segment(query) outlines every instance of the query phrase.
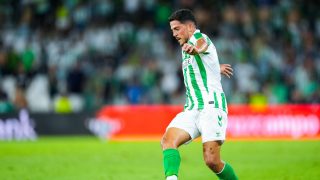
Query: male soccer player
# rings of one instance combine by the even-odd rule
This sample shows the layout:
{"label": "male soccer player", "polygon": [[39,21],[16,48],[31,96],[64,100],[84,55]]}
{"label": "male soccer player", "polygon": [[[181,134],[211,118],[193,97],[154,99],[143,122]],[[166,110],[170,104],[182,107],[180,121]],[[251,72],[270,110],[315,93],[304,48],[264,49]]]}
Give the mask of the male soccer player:
{"label": "male soccer player", "polygon": [[161,142],[163,151],[165,175],[167,180],[177,180],[180,163],[180,156],[177,148],[181,145],[187,143],[201,135],[203,144],[203,154],[206,165],[221,179],[226,180],[235,180],[237,177],[232,167],[227,163],[221,160],[220,155],[221,146],[225,139],[227,124],[227,104],[221,83],[221,77],[220,73],[227,75],[232,75],[231,67],[229,65],[227,72],[223,66],[223,72],[220,67],[215,47],[210,39],[196,28],[196,21],[192,11],[186,9],[182,9],[173,13],[169,18],[170,25],[173,35],[182,47],[182,63],[184,82],[186,89],[186,103],[184,107],[184,111],[178,114],[169,124]]}

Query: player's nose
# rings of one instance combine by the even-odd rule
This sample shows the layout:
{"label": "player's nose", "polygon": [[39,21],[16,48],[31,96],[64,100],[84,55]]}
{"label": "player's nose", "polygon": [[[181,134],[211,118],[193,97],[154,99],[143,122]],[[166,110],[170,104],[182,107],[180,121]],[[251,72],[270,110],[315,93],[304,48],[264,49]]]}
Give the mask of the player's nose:
{"label": "player's nose", "polygon": [[176,32],[173,32],[173,35],[176,39],[178,35]]}

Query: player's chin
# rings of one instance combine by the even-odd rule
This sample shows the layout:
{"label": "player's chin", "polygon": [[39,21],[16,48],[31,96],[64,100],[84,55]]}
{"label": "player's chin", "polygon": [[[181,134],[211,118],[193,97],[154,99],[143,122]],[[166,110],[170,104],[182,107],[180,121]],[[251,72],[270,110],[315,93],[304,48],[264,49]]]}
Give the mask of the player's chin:
{"label": "player's chin", "polygon": [[182,46],[186,43],[181,39],[179,40],[178,41],[180,45],[181,46]]}

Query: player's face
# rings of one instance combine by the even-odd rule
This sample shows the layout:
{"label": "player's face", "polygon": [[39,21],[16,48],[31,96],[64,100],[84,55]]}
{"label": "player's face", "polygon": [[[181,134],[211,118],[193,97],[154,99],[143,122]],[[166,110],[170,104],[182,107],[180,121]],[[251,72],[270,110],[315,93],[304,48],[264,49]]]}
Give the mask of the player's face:
{"label": "player's face", "polygon": [[172,21],[170,21],[170,25],[173,35],[174,36],[181,46],[188,41],[188,32],[187,25],[180,22],[181,21],[174,20]]}

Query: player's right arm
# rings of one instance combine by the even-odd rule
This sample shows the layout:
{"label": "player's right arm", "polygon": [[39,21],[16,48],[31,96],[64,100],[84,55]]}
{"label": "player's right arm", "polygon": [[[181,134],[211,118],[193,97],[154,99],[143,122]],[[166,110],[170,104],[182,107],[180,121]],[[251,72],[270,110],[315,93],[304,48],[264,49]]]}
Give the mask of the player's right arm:
{"label": "player's right arm", "polygon": [[233,69],[230,64],[220,64],[220,73],[228,77],[229,79],[233,74]]}

